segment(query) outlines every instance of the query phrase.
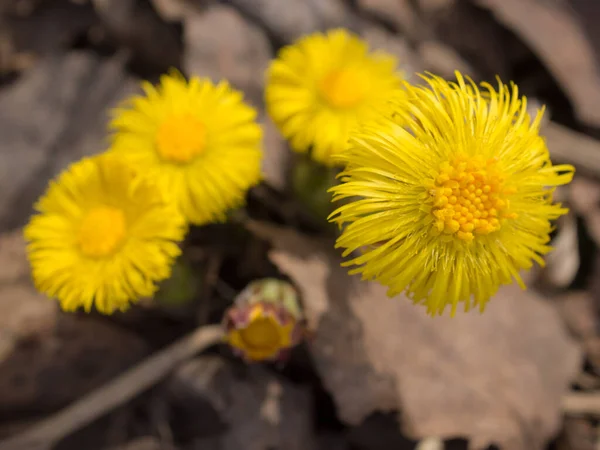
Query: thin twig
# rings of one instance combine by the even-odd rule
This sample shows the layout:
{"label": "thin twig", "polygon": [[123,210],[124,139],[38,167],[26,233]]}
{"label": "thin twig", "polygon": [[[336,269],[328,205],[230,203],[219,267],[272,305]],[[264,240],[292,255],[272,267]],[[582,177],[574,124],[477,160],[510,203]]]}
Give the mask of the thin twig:
{"label": "thin twig", "polygon": [[600,392],[595,391],[593,392],[571,392],[563,397],[562,407],[564,414],[575,415],[587,415],[600,416]]}
{"label": "thin twig", "polygon": [[166,348],[154,354],[138,365],[102,387],[92,392],[61,411],[35,425],[21,434],[0,442],[0,450],[47,450],[63,438],[93,421],[108,412],[132,399],[158,382],[182,362],[192,357],[204,349],[218,342],[222,337],[221,326],[203,326]]}

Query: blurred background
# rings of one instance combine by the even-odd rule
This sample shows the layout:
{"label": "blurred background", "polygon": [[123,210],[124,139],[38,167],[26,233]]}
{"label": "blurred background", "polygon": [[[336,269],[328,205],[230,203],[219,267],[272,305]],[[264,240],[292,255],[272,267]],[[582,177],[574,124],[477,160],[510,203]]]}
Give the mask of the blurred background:
{"label": "blurred background", "polygon": [[[14,448],[72,450],[407,450],[480,449],[523,450],[600,450],[600,258],[597,250],[600,243],[600,0],[0,0],[0,450]],[[429,71],[451,79],[457,69],[479,81],[515,81],[533,109],[547,105],[543,128],[554,163],[573,163],[578,170],[573,183],[556,194],[572,211],[557,223],[547,267],[529,272],[527,292],[511,285],[499,292],[484,315],[474,313],[431,319],[404,298],[388,300],[382,287],[347,277],[332,249],[332,236],[289,182],[295,158],[263,110],[264,70],[281,47],[308,33],[340,26],[363,35],[371,47],[395,54],[407,78],[418,83],[417,72]],[[32,288],[21,230],[48,181],[71,162],[106,149],[108,110],[139,89],[140,79],[155,81],[172,66],[187,74],[230,80],[258,110],[265,132],[265,181],[249,193],[245,215],[252,220],[202,227],[188,236],[185,266],[159,299],[112,316],[66,314]],[[247,365],[218,344],[185,359],[145,387],[125,387],[133,399],[100,408],[91,423],[77,424],[76,417],[94,406],[88,395],[157,352],[173,352],[171,345],[201,325],[220,323],[224,311],[249,282],[266,277],[287,278],[301,293],[311,335],[282,362]],[[84,408],[68,415],[33,447],[1,440],[12,436],[25,436],[39,423],[82,398]]]}

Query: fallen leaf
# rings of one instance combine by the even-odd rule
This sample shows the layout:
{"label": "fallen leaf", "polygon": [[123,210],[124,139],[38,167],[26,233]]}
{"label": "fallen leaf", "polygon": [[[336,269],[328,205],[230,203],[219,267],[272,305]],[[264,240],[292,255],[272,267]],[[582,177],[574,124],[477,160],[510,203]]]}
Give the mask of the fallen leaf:
{"label": "fallen leaf", "polygon": [[577,214],[582,217],[586,226],[586,230],[597,245],[600,246],[600,184],[596,181],[590,178],[585,178],[577,175],[569,186],[569,203]]}
{"label": "fallen leaf", "polygon": [[230,6],[219,5],[200,12],[192,14],[185,19],[184,41],[186,45],[186,52],[184,58],[184,67],[192,74],[211,78],[215,81],[226,79],[236,87],[243,90],[248,98],[258,106],[262,103],[262,92],[264,80],[264,72],[268,65],[272,56],[270,44],[268,38],[262,29],[244,19],[240,13]]}
{"label": "fallen leaf", "polygon": [[[191,417],[197,417],[197,422],[192,421],[194,436],[203,435],[210,439],[210,435],[218,434],[216,448],[224,450],[267,450],[274,449],[297,450],[311,450],[315,448],[314,435],[312,431],[312,403],[309,389],[305,386],[293,384],[270,372],[260,365],[239,366],[220,357],[203,356],[187,362],[176,371],[169,383],[169,390],[174,402],[184,407]],[[197,448],[205,448],[205,439],[200,439]]]}
{"label": "fallen leaf", "polygon": [[[586,214],[589,210],[598,209],[600,208],[600,184],[598,181],[582,176],[576,176],[569,185],[569,202],[575,211],[581,214]],[[598,150],[600,151],[600,145]]]}
{"label": "fallen leaf", "polygon": [[297,0],[290,2],[284,2],[280,0],[229,0],[228,2],[242,13],[260,23],[268,33],[281,43],[289,43],[308,33],[335,27],[343,27],[351,24],[354,18],[344,0],[321,0],[317,1]]}
{"label": "fallen leaf", "polygon": [[119,46],[129,49],[136,61],[141,62],[159,72],[165,71],[173,67],[180,67],[183,48],[181,44],[179,34],[173,24],[164,21],[150,3],[136,0],[92,0],[96,12],[102,23]]}
{"label": "fallen leaf", "polygon": [[566,417],[561,435],[557,438],[556,447],[557,450],[598,450],[596,443],[598,433],[588,419],[583,417]]}
{"label": "fallen leaf", "polygon": [[159,439],[149,436],[145,436],[131,441],[125,445],[114,448],[110,450],[162,450],[163,446]]}
{"label": "fallen leaf", "polygon": [[582,340],[593,338],[597,335],[597,328],[598,326],[596,314],[594,300],[587,291],[569,291],[554,300],[557,308],[567,327],[574,336]]}
{"label": "fallen leaf", "polygon": [[0,286],[15,282],[23,278],[29,278],[29,265],[26,259],[26,246],[22,231],[21,229],[17,229],[10,232],[0,234]]}
{"label": "fallen leaf", "polygon": [[138,86],[132,77],[126,74],[123,59],[102,59],[93,55],[76,52],[50,56],[25,73],[14,83],[0,91],[0,231],[16,228],[23,225],[31,211],[31,205],[46,188],[47,182],[73,161],[105,150],[108,145],[106,134],[107,109],[113,107],[126,96],[137,90]]}
{"label": "fallen leaf", "polygon": [[574,280],[579,270],[580,266],[579,241],[576,216],[569,214],[558,219],[557,223],[558,235],[552,242],[553,251],[546,256],[546,265],[542,270],[540,275],[543,281],[553,288],[567,288]]}
{"label": "fallen leaf", "polygon": [[597,66],[594,51],[578,19],[568,4],[538,0],[476,0],[478,4],[489,9],[499,20],[512,30],[533,50],[564,89],[573,104],[576,115],[583,121],[596,126],[600,125],[600,111],[597,106],[600,102],[600,72]]}
{"label": "fallen leaf", "polygon": [[71,46],[98,21],[92,6],[88,3],[78,5],[76,1],[63,0],[45,1],[21,1],[9,1],[12,5],[5,12],[0,5],[0,35],[8,34],[11,38],[15,51],[34,55],[45,56],[62,51]]}
{"label": "fallen leaf", "polygon": [[[2,362],[13,355],[19,344],[24,341],[36,340],[47,334],[48,330],[56,326],[57,304],[34,290],[30,283],[30,267],[26,257],[26,245],[21,228],[8,233],[0,233],[0,371]],[[2,389],[0,385],[0,398]]]}
{"label": "fallen leaf", "polygon": [[[419,14],[429,31],[426,35],[428,39],[439,41],[443,46],[454,50],[455,54],[476,69],[478,78],[492,81],[497,75],[504,79],[511,76],[511,67],[515,59],[519,57],[519,49],[515,47],[516,38],[507,40],[507,34],[503,28],[499,26],[487,11],[474,5],[472,1],[448,0],[413,0],[413,4],[418,4]],[[422,38],[418,43],[422,45]]]}
{"label": "fallen leaf", "polygon": [[386,31],[368,22],[362,22],[359,27],[361,35],[369,45],[370,49],[375,51],[380,50],[391,54],[397,57],[399,66],[405,77],[412,83],[417,83],[422,80],[416,74],[424,71],[424,65],[419,56],[410,46],[406,39],[404,39],[395,34]]}
{"label": "fallen leaf", "polygon": [[391,23],[403,34],[412,39],[417,39],[422,36],[425,31],[424,28],[425,24],[421,21],[414,6],[410,0],[359,0],[356,2],[359,9],[370,14],[378,19]]}
{"label": "fallen leaf", "polygon": [[559,317],[551,305],[534,293],[511,286],[504,287],[490,303],[485,313],[459,313],[456,318],[427,316],[424,308],[413,305],[406,297],[386,298],[386,287],[347,276],[329,242],[311,239],[288,229],[252,223],[250,227],[256,234],[272,242],[271,259],[300,286],[307,315],[316,335],[310,346],[318,369],[326,387],[333,394],[341,419],[350,424],[358,424],[375,411],[400,411],[402,424],[406,432],[415,438],[467,436],[473,449],[482,449],[493,443],[512,450],[541,450],[561,425],[561,398],[572,378],[577,374],[581,359],[580,351],[565,331]]}
{"label": "fallen leaf", "polygon": [[421,42],[418,49],[422,59],[426,70],[448,79],[455,79],[455,71],[460,71],[463,75],[467,75],[475,79],[479,78],[473,66],[463,59],[459,53],[451,47],[441,42],[433,40],[426,40]]}
{"label": "fallen leaf", "polygon": [[0,414],[16,414],[33,410],[47,413],[63,406],[105,382],[147,353],[147,345],[135,334],[90,316],[60,313],[57,302],[41,294],[34,289],[25,255],[25,245],[21,229],[8,234],[0,234],[0,340]]}
{"label": "fallen leaf", "polygon": [[188,15],[193,14],[198,11],[198,9],[207,7],[217,2],[217,0],[203,0],[200,2],[196,2],[185,0],[151,0],[154,7],[160,16],[167,21],[177,21],[184,20]]}

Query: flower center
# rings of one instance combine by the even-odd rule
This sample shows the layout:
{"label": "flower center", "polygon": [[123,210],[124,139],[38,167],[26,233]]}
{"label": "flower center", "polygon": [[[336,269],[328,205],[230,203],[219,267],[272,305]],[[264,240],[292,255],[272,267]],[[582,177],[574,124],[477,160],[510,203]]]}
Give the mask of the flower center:
{"label": "flower center", "polygon": [[509,201],[506,197],[515,193],[516,189],[505,186],[505,176],[498,167],[495,159],[486,160],[478,156],[472,157],[464,155],[458,155],[454,161],[442,163],[434,180],[434,185],[429,191],[433,204],[432,212],[435,218],[435,227],[437,231],[456,236],[460,239],[466,241],[472,241],[475,235],[484,235],[499,230],[504,219],[517,218],[516,214],[509,212]]}
{"label": "flower center", "polygon": [[336,108],[349,108],[355,106],[363,100],[365,93],[365,81],[363,76],[355,70],[342,69],[329,72],[321,81],[319,85],[319,91],[327,103]]}
{"label": "flower center", "polygon": [[273,348],[278,346],[280,341],[279,336],[279,326],[277,323],[275,318],[268,316],[263,316],[253,320],[248,326],[240,331],[241,339],[251,348]]}
{"label": "flower center", "polygon": [[102,257],[107,256],[117,249],[124,239],[126,234],[126,223],[125,216],[122,210],[116,208],[104,206],[91,209],[84,218],[79,229],[78,240],[79,248],[84,255],[92,257]]}
{"label": "flower center", "polygon": [[180,163],[185,163],[189,162],[203,151],[206,145],[206,132],[204,124],[201,121],[189,114],[179,115],[168,117],[159,127],[156,137],[156,144],[159,155],[164,159],[171,162]]}

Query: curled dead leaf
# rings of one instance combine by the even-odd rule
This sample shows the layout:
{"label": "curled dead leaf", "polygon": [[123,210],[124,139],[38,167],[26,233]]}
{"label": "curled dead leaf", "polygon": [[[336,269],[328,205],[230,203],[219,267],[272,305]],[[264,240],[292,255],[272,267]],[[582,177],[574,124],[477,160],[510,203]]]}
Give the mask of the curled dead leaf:
{"label": "curled dead leaf", "polygon": [[325,386],[331,391],[342,419],[351,424],[358,424],[373,412],[401,410],[404,430],[416,438],[468,436],[473,449],[482,449],[493,443],[514,450],[541,450],[559,428],[561,421],[561,398],[571,379],[577,374],[581,359],[580,351],[565,331],[555,309],[536,294],[511,286],[502,289],[491,302],[485,314],[472,313],[433,319],[403,296],[389,300],[383,286],[349,277],[341,267],[330,242],[305,237],[291,230],[251,222],[250,229],[273,244],[270,255],[273,261],[298,284],[302,291],[306,314],[315,333],[311,351]]}
{"label": "curled dead leaf", "polygon": [[594,50],[570,5],[560,2],[551,2],[539,0],[477,0],[476,3],[490,10],[498,20],[514,31],[540,58],[564,89],[571,100],[577,115],[584,121],[597,126],[600,122],[600,114],[597,106],[600,101],[600,72],[595,62]]}
{"label": "curled dead leaf", "polygon": [[574,215],[569,214],[558,219],[558,235],[552,242],[553,251],[546,256],[546,267],[542,270],[541,279],[554,288],[566,288],[573,282],[580,268],[580,258],[578,246],[578,238],[577,221]]}

